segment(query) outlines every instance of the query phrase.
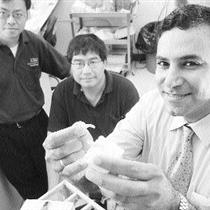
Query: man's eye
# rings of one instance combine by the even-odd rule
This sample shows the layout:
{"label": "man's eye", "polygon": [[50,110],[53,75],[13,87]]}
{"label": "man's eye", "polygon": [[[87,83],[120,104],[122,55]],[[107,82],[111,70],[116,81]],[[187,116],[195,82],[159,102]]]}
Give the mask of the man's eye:
{"label": "man's eye", "polygon": [[23,17],[23,14],[21,13],[16,13],[15,12],[14,17],[19,18]]}
{"label": "man's eye", "polygon": [[0,11],[0,15],[5,15],[7,13],[4,11]]}
{"label": "man's eye", "polygon": [[88,64],[93,65],[97,63],[98,62],[93,60],[88,62],[90,63]]}
{"label": "man's eye", "polygon": [[156,63],[158,68],[160,68],[164,69],[169,68],[170,64],[168,62],[164,61],[157,61],[157,63]]}
{"label": "man's eye", "polygon": [[191,61],[187,61],[182,64],[182,65],[187,68],[192,68],[197,67],[201,65],[199,62]]}
{"label": "man's eye", "polygon": [[83,62],[75,62],[74,65],[81,66],[83,65]]}

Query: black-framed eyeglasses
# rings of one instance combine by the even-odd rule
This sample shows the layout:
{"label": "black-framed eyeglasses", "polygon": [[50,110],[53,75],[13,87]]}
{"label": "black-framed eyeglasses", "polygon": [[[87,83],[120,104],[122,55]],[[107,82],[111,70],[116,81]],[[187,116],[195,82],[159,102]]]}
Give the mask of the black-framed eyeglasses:
{"label": "black-framed eyeglasses", "polygon": [[93,68],[91,69],[97,68],[98,64],[102,62],[102,60],[90,60],[86,62],[84,61],[75,61],[71,63],[76,69],[83,69],[84,68],[86,64],[91,68]]}

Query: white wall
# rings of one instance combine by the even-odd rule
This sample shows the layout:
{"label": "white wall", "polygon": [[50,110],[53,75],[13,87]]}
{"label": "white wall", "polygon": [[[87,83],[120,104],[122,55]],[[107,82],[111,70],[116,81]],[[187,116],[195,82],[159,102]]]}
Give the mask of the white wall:
{"label": "white wall", "polygon": [[142,27],[146,24],[153,21],[157,21],[163,18],[168,14],[174,9],[175,9],[175,0],[139,0],[139,4],[138,6],[136,15],[134,19],[134,25],[137,32],[138,33],[141,28]]}
{"label": "white wall", "polygon": [[188,3],[193,4],[198,4],[210,7],[210,0],[188,0]]}

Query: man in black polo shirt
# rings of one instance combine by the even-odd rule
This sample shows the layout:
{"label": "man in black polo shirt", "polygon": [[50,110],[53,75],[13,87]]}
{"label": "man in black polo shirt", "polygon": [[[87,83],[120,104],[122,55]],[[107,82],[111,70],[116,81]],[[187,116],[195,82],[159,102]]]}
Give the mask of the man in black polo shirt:
{"label": "man in black polo shirt", "polygon": [[0,166],[7,178],[15,187],[23,198],[37,198],[47,191],[47,178],[46,167],[44,157],[44,150],[41,146],[46,136],[47,132],[48,118],[42,107],[44,103],[44,96],[39,81],[41,72],[49,73],[62,79],[69,74],[70,65],[67,60],[61,55],[49,44],[41,38],[31,32],[24,30],[25,24],[28,17],[28,11],[31,5],[31,0],[0,0],[0,92]]}
{"label": "man in black polo shirt", "polygon": [[[129,80],[118,74],[109,72],[105,70],[105,64],[107,57],[106,47],[103,41],[93,34],[87,34],[85,35],[77,35],[69,44],[67,55],[68,60],[71,64],[71,69],[72,77],[69,78],[61,82],[56,88],[53,94],[49,122],[48,131],[53,132],[68,127],[78,121],[82,121],[86,123],[95,125],[95,129],[91,129],[89,130],[95,141],[100,135],[106,136],[111,133],[119,120],[123,119],[125,115],[139,99],[138,93],[135,87]],[[49,186],[51,186],[55,179],[49,174]],[[69,164],[65,160],[63,158],[64,164]]]}

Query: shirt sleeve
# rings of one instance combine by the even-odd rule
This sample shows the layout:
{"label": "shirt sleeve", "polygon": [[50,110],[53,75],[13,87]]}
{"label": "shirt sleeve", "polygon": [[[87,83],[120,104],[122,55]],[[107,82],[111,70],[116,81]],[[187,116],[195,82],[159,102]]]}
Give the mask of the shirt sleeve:
{"label": "shirt sleeve", "polygon": [[123,149],[124,153],[123,152],[123,157],[131,160],[139,160],[141,157],[141,153],[142,151],[145,138],[146,122],[143,112],[141,101],[140,101],[134,105],[132,109],[128,112],[126,116],[123,120],[119,121],[114,130],[107,138],[108,141],[112,141],[116,143],[119,147]]}
{"label": "shirt sleeve", "polygon": [[48,127],[48,131],[53,132],[54,132],[67,127],[68,125],[68,117],[67,111],[65,108],[65,103],[63,93],[61,86],[57,86],[57,87],[54,92],[53,92],[51,105],[49,119]]}
{"label": "shirt sleeve", "polygon": [[40,53],[41,67],[43,72],[50,74],[59,78],[62,79],[69,76],[70,74],[70,64],[65,56],[60,53],[52,46],[46,41],[44,40],[41,41]]}

